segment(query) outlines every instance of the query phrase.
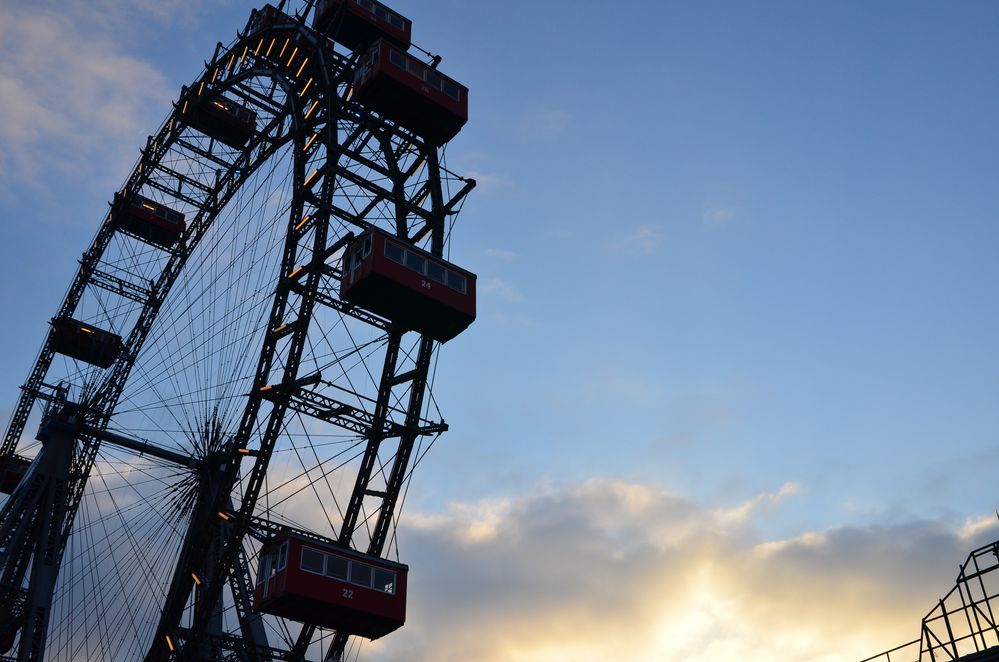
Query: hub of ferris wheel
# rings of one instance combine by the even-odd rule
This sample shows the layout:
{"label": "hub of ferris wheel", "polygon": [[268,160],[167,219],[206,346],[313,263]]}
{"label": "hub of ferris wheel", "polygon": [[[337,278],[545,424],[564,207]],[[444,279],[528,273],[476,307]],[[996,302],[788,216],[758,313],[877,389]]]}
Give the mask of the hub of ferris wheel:
{"label": "hub of ferris wheel", "polygon": [[[475,320],[476,276],[448,258],[447,244],[455,217],[475,182],[445,168],[443,148],[467,121],[468,89],[437,69],[442,59],[412,45],[412,22],[376,0],[309,0],[294,14],[282,3],[257,9],[231,44],[219,44],[200,77],[183,86],[171,111],[113,201],[44,340],[0,448],[0,584],[0,660],[87,659],[204,660],[342,660],[357,638],[377,639],[402,627],[406,619],[408,565],[390,556],[397,518],[414,465],[447,423],[431,414],[435,351]],[[22,435],[33,418],[40,425],[34,442]],[[282,459],[292,455],[302,467],[296,475]],[[315,508],[301,505],[314,493]]]}

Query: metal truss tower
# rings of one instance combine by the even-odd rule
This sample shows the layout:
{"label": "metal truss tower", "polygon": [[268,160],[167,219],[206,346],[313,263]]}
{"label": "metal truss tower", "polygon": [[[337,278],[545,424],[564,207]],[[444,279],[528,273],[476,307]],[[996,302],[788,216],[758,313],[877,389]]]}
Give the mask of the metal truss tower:
{"label": "metal truss tower", "polygon": [[920,629],[920,638],[866,659],[861,662],[999,662],[999,540],[972,551],[962,565],[953,587],[923,618]]}

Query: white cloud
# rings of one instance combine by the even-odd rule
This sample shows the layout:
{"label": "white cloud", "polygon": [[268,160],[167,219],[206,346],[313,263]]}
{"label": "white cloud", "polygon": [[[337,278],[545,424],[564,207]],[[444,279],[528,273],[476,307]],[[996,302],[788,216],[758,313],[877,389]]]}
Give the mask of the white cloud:
{"label": "white cloud", "polygon": [[668,390],[660,383],[642,376],[630,373],[617,366],[594,367],[590,370],[587,379],[581,383],[582,395],[585,401],[595,405],[599,403],[612,403],[616,406],[624,407],[628,406],[659,407],[669,396]]}
{"label": "white cloud", "polygon": [[714,514],[719,519],[733,524],[747,522],[752,514],[773,511],[778,505],[789,497],[798,495],[802,491],[799,483],[790,482],[783,484],[777,492],[759,494],[732,508],[720,510]]}
{"label": "white cloud", "polygon": [[21,186],[68,173],[80,178],[80,173],[97,172],[102,184],[112,171],[116,180],[123,179],[146,134],[155,130],[149,119],[165,115],[172,94],[162,74],[151,65],[120,50],[111,30],[83,24],[62,13],[24,5],[0,9],[0,117],[0,173],[7,185]]}
{"label": "white cloud", "polygon": [[494,311],[488,317],[499,325],[511,328],[520,329],[527,329],[536,326],[536,322],[532,317],[525,315],[513,315]]}
{"label": "white cloud", "polygon": [[[188,21],[194,17],[198,9],[203,3],[190,0],[131,0],[133,8],[152,17],[162,23],[168,23]],[[109,7],[120,8],[120,3],[115,0],[111,0]]]}
{"label": "white cloud", "polygon": [[984,532],[996,526],[999,515],[988,514],[980,517],[968,518],[958,530],[959,537],[969,540],[975,538]]}
{"label": "white cloud", "polygon": [[712,225],[722,225],[734,219],[736,215],[736,211],[733,207],[722,205],[709,205],[704,211],[702,218],[705,224]]}
{"label": "white cloud", "polygon": [[594,480],[561,488],[545,487],[521,497],[453,505],[445,514],[406,517],[400,534],[404,561],[411,564],[409,621],[402,631],[366,647],[365,658],[371,661],[581,662],[595,660],[715,662],[719,660],[829,662],[860,659],[917,637],[920,619],[952,585],[954,564],[963,561],[970,548],[997,534],[995,525],[978,531],[972,540],[962,536],[961,525],[922,520],[884,527],[845,527],[778,540],[763,540],[752,525],[757,514],[797,494],[801,487],[792,483],[729,508],[709,508],[654,487],[607,480]]}
{"label": "white cloud", "polygon": [[559,138],[571,127],[573,120],[573,115],[565,110],[552,107],[537,108],[529,113],[520,121],[520,128],[525,137],[532,139],[551,140]]}
{"label": "white cloud", "polygon": [[476,190],[483,192],[495,192],[501,190],[509,190],[515,187],[512,179],[504,174],[497,174],[489,173],[477,170],[469,170],[464,175],[476,181]]}
{"label": "white cloud", "polygon": [[658,249],[664,238],[662,231],[657,225],[645,224],[638,227],[628,234],[612,242],[611,248],[618,251],[643,255],[651,255]]}
{"label": "white cloud", "polygon": [[510,302],[516,303],[523,301],[523,296],[516,290],[512,284],[498,278],[492,277],[480,280],[477,285],[478,291],[483,294],[498,297]]}
{"label": "white cloud", "polygon": [[455,158],[462,167],[470,167],[472,164],[485,162],[490,160],[490,156],[487,152],[481,151],[465,151],[467,152],[462,152],[456,156],[452,156],[451,158]]}

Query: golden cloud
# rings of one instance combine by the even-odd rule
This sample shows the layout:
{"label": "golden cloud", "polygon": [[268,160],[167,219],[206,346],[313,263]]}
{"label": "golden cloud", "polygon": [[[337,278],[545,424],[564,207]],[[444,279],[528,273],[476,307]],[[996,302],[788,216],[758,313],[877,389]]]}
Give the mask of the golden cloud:
{"label": "golden cloud", "polygon": [[917,637],[920,619],[952,585],[954,569],[971,548],[996,535],[995,522],[951,523],[923,520],[885,526],[847,527],[767,541],[753,528],[754,519],[801,489],[792,483],[727,509],[708,508],[651,486],[596,480],[559,489],[547,487],[530,496],[453,505],[447,513],[431,516],[412,515],[401,533],[403,560],[411,564],[409,623],[398,634],[363,646],[361,658],[373,662],[567,662],[592,660],[715,662],[719,660],[825,662],[858,660]]}

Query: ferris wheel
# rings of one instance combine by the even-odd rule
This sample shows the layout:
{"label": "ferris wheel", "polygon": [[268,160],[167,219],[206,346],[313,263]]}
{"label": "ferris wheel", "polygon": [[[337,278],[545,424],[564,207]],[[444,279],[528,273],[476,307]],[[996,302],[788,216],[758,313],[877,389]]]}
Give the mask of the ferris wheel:
{"label": "ferris wheel", "polygon": [[202,73],[183,89],[113,201],[51,325],[0,445],[0,449],[0,660],[343,660],[355,658],[361,643],[399,629],[406,618],[407,567],[399,555],[395,529],[413,470],[447,426],[433,396],[439,346],[462,332],[475,319],[475,275],[451,261],[447,247],[456,216],[476,182],[447,170],[444,147],[467,121],[467,88],[437,70],[441,59],[412,45],[410,20],[373,0],[306,0],[295,12],[282,3],[253,11],[244,29],[227,45],[219,43]]}

